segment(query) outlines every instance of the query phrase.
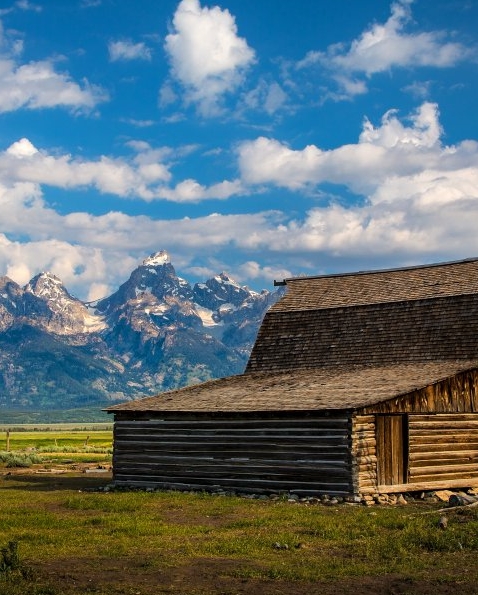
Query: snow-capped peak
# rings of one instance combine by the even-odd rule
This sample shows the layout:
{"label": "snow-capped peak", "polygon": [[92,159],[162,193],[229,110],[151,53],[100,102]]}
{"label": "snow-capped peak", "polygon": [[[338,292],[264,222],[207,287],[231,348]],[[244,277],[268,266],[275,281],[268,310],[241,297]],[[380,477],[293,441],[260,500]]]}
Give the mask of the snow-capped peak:
{"label": "snow-capped peak", "polygon": [[37,275],[26,285],[25,290],[38,296],[49,294],[53,291],[55,293],[67,293],[60,279],[50,272],[42,272]]}
{"label": "snow-capped peak", "polygon": [[240,287],[238,283],[233,279],[225,272],[224,271],[217,275],[213,278],[220,283],[224,283],[235,286],[236,287]]}
{"label": "snow-capped peak", "polygon": [[142,265],[145,266],[160,266],[165,264],[169,264],[171,262],[168,253],[164,250],[151,254],[148,258],[144,259]]}

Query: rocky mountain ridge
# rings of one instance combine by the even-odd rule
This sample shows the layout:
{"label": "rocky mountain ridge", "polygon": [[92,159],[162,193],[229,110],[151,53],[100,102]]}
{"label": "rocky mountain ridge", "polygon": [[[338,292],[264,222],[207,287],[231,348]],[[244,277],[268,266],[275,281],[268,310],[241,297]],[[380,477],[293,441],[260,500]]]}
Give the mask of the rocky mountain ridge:
{"label": "rocky mountain ridge", "polygon": [[0,278],[0,406],[11,409],[73,408],[97,404],[102,405],[139,397],[213,378],[242,372],[265,312],[279,298],[279,292],[255,292],[238,284],[224,272],[202,283],[191,284],[177,275],[167,253],[162,250],[145,259],[115,293],[94,303],[83,302],[70,294],[59,279],[50,273],[38,274],[23,288],[7,277]]}

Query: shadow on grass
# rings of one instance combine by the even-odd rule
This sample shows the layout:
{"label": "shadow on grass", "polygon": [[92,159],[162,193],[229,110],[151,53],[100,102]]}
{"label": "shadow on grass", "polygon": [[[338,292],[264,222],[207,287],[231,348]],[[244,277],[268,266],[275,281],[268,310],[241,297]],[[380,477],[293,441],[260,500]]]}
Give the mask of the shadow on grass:
{"label": "shadow on grass", "polygon": [[55,491],[62,490],[67,491],[90,490],[94,490],[107,485],[112,482],[112,477],[111,472],[102,473],[97,475],[85,473],[77,474],[70,474],[66,473],[61,475],[45,473],[38,474],[32,473],[14,473],[8,474],[0,475],[0,491],[11,489],[19,489],[33,491]]}

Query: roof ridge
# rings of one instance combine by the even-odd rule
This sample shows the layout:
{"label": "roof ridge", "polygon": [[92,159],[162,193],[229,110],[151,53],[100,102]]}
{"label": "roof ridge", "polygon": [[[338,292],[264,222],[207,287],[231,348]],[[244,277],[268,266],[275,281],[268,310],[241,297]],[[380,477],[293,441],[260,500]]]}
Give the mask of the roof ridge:
{"label": "roof ridge", "polygon": [[330,273],[321,275],[301,276],[285,278],[281,281],[274,280],[274,286],[283,286],[290,282],[301,280],[319,279],[337,277],[344,277],[364,275],[378,274],[411,270],[416,270],[428,268],[444,267],[478,261],[478,257],[470,257],[470,258],[458,260],[424,264],[400,267],[396,267],[385,269],[376,269],[338,273]]}

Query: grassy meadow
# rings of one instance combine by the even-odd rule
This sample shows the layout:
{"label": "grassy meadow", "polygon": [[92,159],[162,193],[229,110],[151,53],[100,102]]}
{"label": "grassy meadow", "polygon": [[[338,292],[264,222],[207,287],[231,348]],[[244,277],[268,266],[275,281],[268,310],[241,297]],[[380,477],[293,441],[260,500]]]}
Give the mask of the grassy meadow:
{"label": "grassy meadow", "polygon": [[7,462],[12,459],[19,462],[23,459],[32,463],[53,463],[64,464],[68,462],[84,462],[111,461],[112,449],[112,428],[106,424],[71,424],[41,425],[32,426],[28,425],[6,426],[0,427],[0,461]]}
{"label": "grassy meadow", "polygon": [[[84,593],[127,595],[175,594],[179,595],[240,594],[260,595],[285,594],[357,595],[385,593],[435,595],[454,592],[478,593],[478,509],[457,509],[448,512],[448,526],[445,531],[438,527],[439,505],[422,503],[398,507],[349,505],[325,506],[194,493],[103,490],[111,478],[66,470],[62,475],[35,474],[33,469],[8,469],[0,462],[0,595],[70,595]],[[10,433],[10,448],[29,449],[34,441],[38,453],[43,457],[43,448],[110,448],[111,431],[84,429]]]}

